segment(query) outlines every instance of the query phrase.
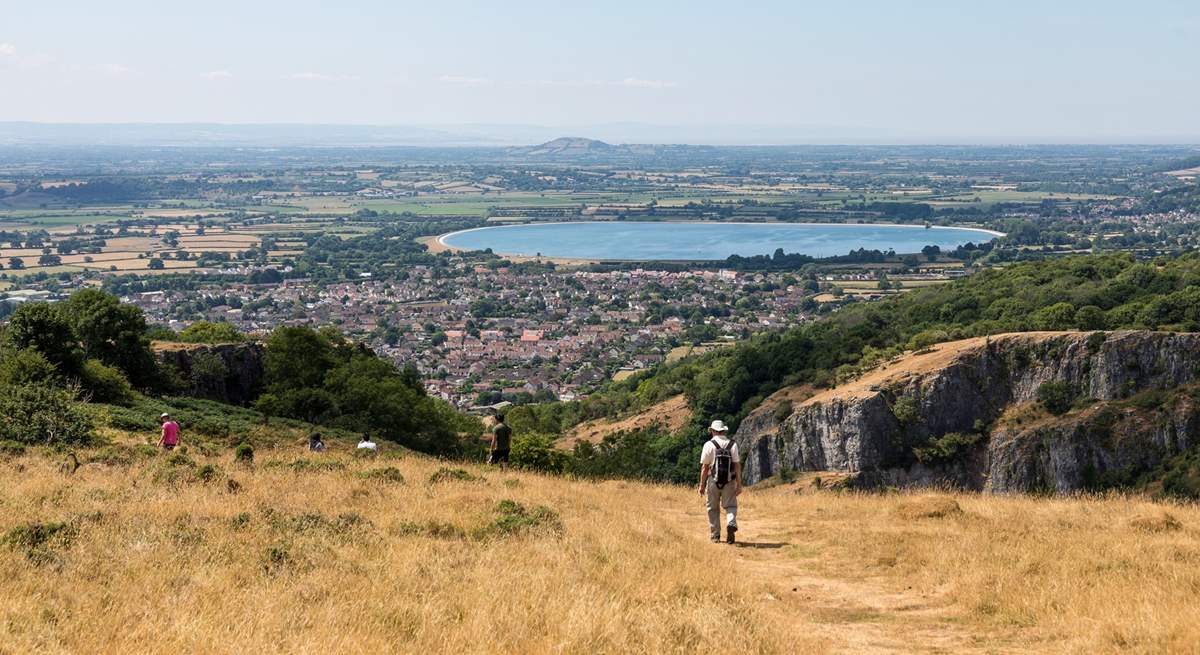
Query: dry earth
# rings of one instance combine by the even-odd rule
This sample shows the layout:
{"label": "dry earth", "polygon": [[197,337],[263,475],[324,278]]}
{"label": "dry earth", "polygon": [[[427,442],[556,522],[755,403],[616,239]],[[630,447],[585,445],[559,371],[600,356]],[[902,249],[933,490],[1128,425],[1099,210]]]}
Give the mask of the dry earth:
{"label": "dry earth", "polygon": [[651,406],[631,416],[619,420],[599,419],[582,423],[571,430],[555,443],[561,449],[571,450],[576,442],[583,441],[598,443],[606,436],[620,432],[643,429],[656,425],[667,431],[675,431],[683,427],[691,417],[692,413],[683,395],[678,395]]}

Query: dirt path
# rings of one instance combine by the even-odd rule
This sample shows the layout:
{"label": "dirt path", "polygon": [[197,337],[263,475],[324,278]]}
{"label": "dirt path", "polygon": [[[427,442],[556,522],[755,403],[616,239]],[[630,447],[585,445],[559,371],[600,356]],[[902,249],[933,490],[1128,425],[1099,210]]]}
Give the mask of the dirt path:
{"label": "dirt path", "polygon": [[[737,568],[762,588],[761,601],[765,610],[798,635],[819,636],[830,653],[1016,653],[1022,650],[998,642],[989,635],[970,630],[958,621],[951,607],[938,596],[908,590],[897,591],[867,577],[838,577],[814,572],[805,563],[805,559],[821,555],[806,551],[804,544],[798,542],[790,528],[794,521],[786,522],[777,517],[757,515],[752,501],[744,504],[749,511],[737,536],[739,542],[734,548],[721,543],[711,547],[726,549],[738,561]],[[670,516],[682,532],[702,541],[707,537],[706,519],[702,500],[697,497],[694,505]]]}

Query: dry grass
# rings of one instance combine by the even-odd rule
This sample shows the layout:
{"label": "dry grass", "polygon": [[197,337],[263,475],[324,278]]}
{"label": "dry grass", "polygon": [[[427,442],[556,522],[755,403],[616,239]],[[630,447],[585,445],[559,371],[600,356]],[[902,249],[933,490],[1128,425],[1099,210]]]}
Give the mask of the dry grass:
{"label": "dry grass", "polygon": [[679,430],[692,418],[692,412],[684,395],[678,395],[655,404],[630,416],[620,419],[598,419],[582,423],[571,430],[555,443],[556,447],[565,450],[571,450],[577,442],[588,441],[598,445],[606,436],[622,432],[645,429],[656,426],[671,432]]}
{"label": "dry grass", "polygon": [[[57,471],[57,461],[34,454],[0,463],[0,533],[11,536],[0,548],[0,652],[688,652],[730,649],[745,653],[848,652],[1156,652],[1191,649],[1200,639],[1194,612],[1200,595],[1200,509],[1172,506],[1165,524],[1163,507],[1125,498],[1063,500],[903,494],[880,496],[810,492],[783,485],[742,495],[742,548],[707,543],[700,499],[689,489],[620,482],[585,482],[462,466],[480,480],[429,479],[447,463],[414,456],[363,461],[337,451],[318,458],[284,451],[260,452],[253,468],[235,464],[229,454],[193,459],[222,469],[205,483],[192,467],[179,467],[172,483],[163,456],[126,467],[87,464],[70,477]],[[500,500],[519,502],[539,524],[506,532],[495,525]],[[63,523],[56,534],[19,531],[22,525]],[[297,460],[333,463],[325,469],[290,464]]]}

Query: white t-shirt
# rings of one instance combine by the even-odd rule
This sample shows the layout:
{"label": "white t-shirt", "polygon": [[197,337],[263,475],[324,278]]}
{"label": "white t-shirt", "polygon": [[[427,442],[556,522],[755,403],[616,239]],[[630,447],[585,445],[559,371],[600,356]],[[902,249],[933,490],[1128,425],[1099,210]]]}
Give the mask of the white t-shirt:
{"label": "white t-shirt", "polygon": [[[711,466],[715,460],[716,448],[713,443],[714,439],[723,448],[727,447],[731,440],[727,437],[715,436],[706,441],[702,449],[701,458],[701,465],[706,464]],[[735,442],[731,450],[731,454],[733,462],[740,462],[740,456],[737,444]]]}
{"label": "white t-shirt", "polygon": [[362,449],[377,450],[377,446],[375,442],[369,441],[361,441],[357,446],[358,449]]}

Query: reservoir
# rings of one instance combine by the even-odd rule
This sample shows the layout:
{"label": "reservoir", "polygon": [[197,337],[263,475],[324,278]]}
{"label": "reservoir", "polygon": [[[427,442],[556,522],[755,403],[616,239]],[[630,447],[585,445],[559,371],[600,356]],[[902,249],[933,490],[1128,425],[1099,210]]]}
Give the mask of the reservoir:
{"label": "reservoir", "polygon": [[776,249],[818,257],[838,256],[859,249],[916,253],[929,244],[948,251],[969,242],[978,244],[992,240],[1001,234],[983,229],[880,224],[712,223],[689,222],[574,222],[529,224],[479,228],[450,233],[439,238],[444,245],[465,250],[491,250],[499,254],[598,260],[722,260],[732,255],[751,256],[772,254]]}

